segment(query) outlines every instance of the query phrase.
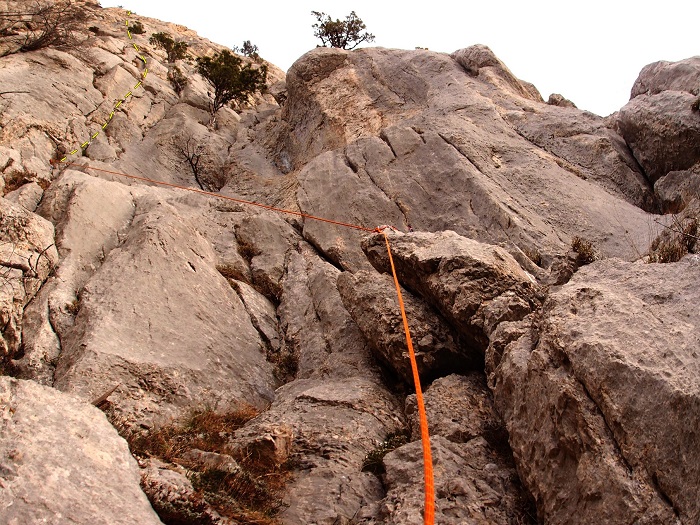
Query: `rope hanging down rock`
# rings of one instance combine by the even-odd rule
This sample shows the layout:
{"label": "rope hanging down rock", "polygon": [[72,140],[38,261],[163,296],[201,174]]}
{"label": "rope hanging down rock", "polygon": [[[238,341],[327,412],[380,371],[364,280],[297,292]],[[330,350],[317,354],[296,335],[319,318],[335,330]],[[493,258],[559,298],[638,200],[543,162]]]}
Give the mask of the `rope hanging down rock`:
{"label": "rope hanging down rock", "polygon": [[424,525],[434,525],[435,500],[434,493],[434,477],[428,425],[419,374],[402,295],[391,251],[389,239],[386,233],[387,228],[395,230],[395,228],[385,225],[372,229],[362,226],[324,218],[254,202],[236,198],[221,194],[133,175],[74,163],[52,161],[53,165],[74,166],[153,184],[179,189],[203,195],[258,207],[282,213],[372,233],[382,233],[384,237],[393,278],[396,289],[412,370],[418,406],[423,457],[424,469],[425,501],[424,512]]}

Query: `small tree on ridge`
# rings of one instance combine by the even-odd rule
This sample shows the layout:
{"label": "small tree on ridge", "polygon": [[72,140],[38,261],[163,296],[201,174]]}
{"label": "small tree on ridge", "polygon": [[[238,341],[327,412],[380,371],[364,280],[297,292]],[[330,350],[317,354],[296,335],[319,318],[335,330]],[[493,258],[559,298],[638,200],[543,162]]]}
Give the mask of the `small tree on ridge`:
{"label": "small tree on ridge", "polygon": [[353,49],[363,42],[371,42],[375,39],[374,35],[366,31],[362,33],[366,26],[353,10],[344,21],[337,19],[334,22],[331,17],[323,12],[312,11],[311,14],[316,17],[317,22],[311,26],[315,29],[314,35],[322,41],[323,46],[350,50]]}

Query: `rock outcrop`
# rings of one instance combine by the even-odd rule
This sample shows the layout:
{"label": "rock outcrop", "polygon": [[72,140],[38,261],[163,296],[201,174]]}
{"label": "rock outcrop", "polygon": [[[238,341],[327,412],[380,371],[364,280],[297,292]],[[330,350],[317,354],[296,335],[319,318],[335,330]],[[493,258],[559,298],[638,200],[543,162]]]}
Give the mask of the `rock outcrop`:
{"label": "rock outcrop", "polygon": [[[698,275],[698,58],[650,65],[640,73],[628,105],[606,119],[581,110],[558,94],[545,103],[535,87],[517,77],[484,45],[443,53],[369,48],[350,51],[322,48],[309,51],[285,74],[270,65],[269,93],[254,96],[246,109],[223,108],[211,118],[206,83],[186,60],[171,64],[147,35],[167,30],[197,58],[223,49],[183,27],[88,3],[79,48],[47,48],[0,57],[0,372],[0,394],[0,514],[15,523],[63,518],[78,523],[159,523],[181,523],[236,523],[236,488],[219,498],[204,474],[226,481],[244,471],[250,486],[260,487],[269,474],[281,484],[266,495],[278,524],[415,524],[422,522],[422,460],[411,371],[384,236],[374,229],[385,226],[405,301],[427,407],[435,464],[438,523],[649,524],[694,525],[700,520],[698,434],[700,424],[697,287]],[[192,431],[195,415],[227,413],[248,406],[248,418],[197,436],[196,447],[156,446],[166,433]],[[98,404],[129,441],[142,475],[123,441],[91,403]],[[199,195],[128,178],[124,174],[199,190]],[[124,20],[141,22],[147,32],[126,37]],[[176,65],[189,81],[181,90],[168,80]],[[316,220],[311,215],[361,227],[349,228]],[[186,154],[202,155],[194,171]]]}
{"label": "rock outcrop", "polygon": [[[595,515],[620,516],[620,523],[636,518],[641,523],[694,523],[700,515],[697,499],[689,495],[698,491],[698,463],[694,458],[698,440],[700,392],[696,380],[700,364],[697,353],[700,319],[694,303],[700,262],[694,255],[674,264],[631,264],[613,260],[597,262],[582,270],[558,292],[552,294],[545,305],[538,342],[526,337],[510,345],[499,368],[492,377],[496,402],[507,423],[514,451],[526,484],[530,486],[549,523],[569,523],[572,515],[588,515],[593,523]],[[526,464],[539,457],[544,463],[529,474]],[[555,495],[548,502],[544,494]]]}
{"label": "rock outcrop", "polygon": [[32,382],[0,377],[0,504],[3,524],[18,525],[28,523],[131,524],[135,522],[150,525],[162,524],[139,486],[139,469],[126,444],[99,410],[73,397]]}
{"label": "rock outcrop", "polygon": [[648,179],[653,183],[671,172],[689,169],[700,161],[700,118],[693,105],[700,94],[700,57],[695,57],[677,63],[659,62],[646,66],[641,72],[632,89],[630,102],[620,110],[617,119],[617,124],[623,137],[642,167]]}

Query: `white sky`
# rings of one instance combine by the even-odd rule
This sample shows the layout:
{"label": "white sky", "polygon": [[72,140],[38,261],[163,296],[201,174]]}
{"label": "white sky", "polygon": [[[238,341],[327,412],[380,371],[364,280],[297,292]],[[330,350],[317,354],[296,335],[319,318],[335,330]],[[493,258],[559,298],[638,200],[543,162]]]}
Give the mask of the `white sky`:
{"label": "white sky", "polygon": [[376,0],[317,0],[261,1],[200,0],[187,2],[180,0],[100,0],[103,7],[122,6],[143,15],[184,25],[215,42],[226,46],[241,45],[244,40],[251,40],[265,59],[285,70],[300,56],[320,43],[313,36],[311,10],[322,11],[342,20],[354,9],[377,39],[372,45],[393,48],[413,49],[418,46],[448,53],[478,43],[488,45],[516,76],[535,84],[546,100],[551,92],[557,92],[572,100],[580,108],[605,116],[627,103],[632,85],[642,66],[658,60],[678,60],[700,54],[700,2],[696,0],[639,0],[633,1],[603,0],[568,1],[532,0],[507,1],[503,0],[455,1],[432,0],[395,2]]}

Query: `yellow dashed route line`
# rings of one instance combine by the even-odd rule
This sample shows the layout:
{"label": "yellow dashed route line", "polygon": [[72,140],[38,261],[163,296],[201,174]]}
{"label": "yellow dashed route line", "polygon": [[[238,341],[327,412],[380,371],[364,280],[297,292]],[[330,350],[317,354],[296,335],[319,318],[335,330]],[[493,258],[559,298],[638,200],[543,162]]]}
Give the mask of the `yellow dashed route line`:
{"label": "yellow dashed route line", "polygon": [[[133,96],[133,91],[141,87],[143,82],[146,78],[148,73],[147,62],[146,58],[141,53],[138,57],[144,64],[145,70],[141,74],[142,78],[126,95],[117,101],[113,109],[110,113],[106,121],[102,124],[101,129],[90,136],[90,138],[82,143],[79,148],[75,148],[60,160],[60,162],[66,162],[69,156],[74,155],[79,151],[88,147],[92,141],[98,137],[102,130],[106,128],[113,118],[116,110],[131,97]],[[125,21],[126,30],[129,40],[132,40],[132,34],[129,28],[129,20]],[[132,45],[138,54],[140,50],[136,43],[132,41]],[[131,16],[131,11],[127,11],[127,15]]]}

